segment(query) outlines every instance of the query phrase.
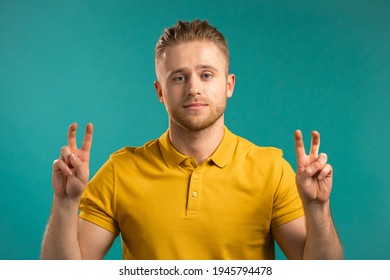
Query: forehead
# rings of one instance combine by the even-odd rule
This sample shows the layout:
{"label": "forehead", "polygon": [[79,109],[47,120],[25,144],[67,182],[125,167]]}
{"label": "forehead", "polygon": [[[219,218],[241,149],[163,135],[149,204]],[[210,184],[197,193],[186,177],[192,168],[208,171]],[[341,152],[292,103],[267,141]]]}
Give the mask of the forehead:
{"label": "forehead", "polygon": [[217,69],[221,69],[221,71],[225,71],[227,67],[227,60],[225,56],[218,46],[214,43],[210,41],[191,41],[189,42],[181,43],[171,46],[167,47],[159,63],[161,67],[159,67],[161,71],[169,72],[179,68],[192,68],[201,65],[210,65]]}

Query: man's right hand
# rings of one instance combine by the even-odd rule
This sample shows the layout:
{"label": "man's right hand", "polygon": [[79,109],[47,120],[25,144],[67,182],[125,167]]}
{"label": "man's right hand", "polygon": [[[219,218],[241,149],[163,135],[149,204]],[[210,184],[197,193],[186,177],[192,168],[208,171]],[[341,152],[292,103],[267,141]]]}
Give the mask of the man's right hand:
{"label": "man's right hand", "polygon": [[60,199],[74,199],[79,200],[84,191],[89,179],[89,165],[91,145],[92,145],[93,127],[92,123],[88,123],[82,144],[80,149],[77,148],[76,137],[77,123],[72,123],[69,128],[68,133],[68,146],[64,146],[61,148],[60,157],[53,162],[52,177],[52,183],[55,196]]}

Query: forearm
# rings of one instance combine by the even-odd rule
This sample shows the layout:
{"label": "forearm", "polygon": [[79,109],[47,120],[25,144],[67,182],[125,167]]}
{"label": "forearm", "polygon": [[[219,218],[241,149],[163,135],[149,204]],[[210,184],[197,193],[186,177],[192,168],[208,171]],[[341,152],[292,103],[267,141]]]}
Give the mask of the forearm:
{"label": "forearm", "polygon": [[41,259],[81,259],[80,248],[77,235],[78,225],[78,218],[79,200],[61,199],[54,196],[51,216],[47,227],[43,241],[42,248]]}
{"label": "forearm", "polygon": [[306,219],[307,235],[305,245],[303,259],[319,259],[323,260],[330,259],[343,259],[343,250],[331,216],[330,206],[329,201],[325,203],[316,203],[304,206]]}

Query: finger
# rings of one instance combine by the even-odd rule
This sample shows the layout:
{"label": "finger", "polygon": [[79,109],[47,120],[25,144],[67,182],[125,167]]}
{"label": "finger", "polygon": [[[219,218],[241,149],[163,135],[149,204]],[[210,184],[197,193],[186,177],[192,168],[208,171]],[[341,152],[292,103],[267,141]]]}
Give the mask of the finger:
{"label": "finger", "polygon": [[53,171],[56,172],[60,171],[61,172],[64,174],[68,175],[72,175],[72,172],[66,163],[61,159],[58,159],[53,162]]}
{"label": "finger", "polygon": [[307,167],[305,169],[303,173],[306,177],[312,177],[317,174],[317,173],[320,169],[320,164],[318,162],[314,162],[312,163]]}
{"label": "finger", "polygon": [[319,174],[318,177],[319,180],[323,180],[323,179],[332,175],[333,169],[331,165],[330,164],[326,164],[322,169]]}
{"label": "finger", "polygon": [[83,141],[81,149],[82,150],[86,152],[90,152],[91,146],[92,146],[92,142],[94,127],[92,123],[88,123],[86,129],[86,130]]}
{"label": "finger", "polygon": [[312,131],[312,137],[311,144],[310,155],[313,156],[318,156],[318,154],[320,146],[320,136],[319,132],[316,131]]}
{"label": "finger", "polygon": [[318,157],[316,161],[319,163],[319,168],[322,169],[326,164],[328,160],[328,158],[326,154],[325,153],[321,153]]}
{"label": "finger", "polygon": [[69,159],[70,154],[72,153],[69,147],[68,146],[64,146],[61,148],[60,155],[61,160],[63,160],[69,167],[71,164],[71,163]]}
{"label": "finger", "polygon": [[78,125],[77,123],[73,123],[69,126],[68,133],[68,145],[69,147],[72,151],[77,150],[76,132],[77,130]]}
{"label": "finger", "polygon": [[306,154],[303,140],[302,133],[300,130],[296,130],[294,134],[295,143],[295,147],[297,160],[299,162],[300,159],[306,156]]}
{"label": "finger", "polygon": [[323,153],[317,158],[317,160],[311,163],[304,171],[304,172],[308,177],[312,177],[320,173],[322,169],[326,166],[327,162],[327,155]]}
{"label": "finger", "polygon": [[70,161],[76,172],[76,176],[86,183],[86,182],[88,179],[88,169],[85,169],[85,167],[83,163],[76,155],[72,153],[69,156]]}

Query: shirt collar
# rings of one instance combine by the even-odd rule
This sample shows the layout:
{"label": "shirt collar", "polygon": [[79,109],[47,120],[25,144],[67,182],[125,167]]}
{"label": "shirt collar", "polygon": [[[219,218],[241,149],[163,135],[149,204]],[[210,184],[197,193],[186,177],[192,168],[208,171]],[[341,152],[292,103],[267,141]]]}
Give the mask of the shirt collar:
{"label": "shirt collar", "polygon": [[224,132],[224,136],[221,142],[210,158],[218,167],[223,168],[225,167],[232,161],[234,153],[236,149],[237,142],[237,138],[233,133],[229,131],[227,127],[225,125]]}
{"label": "shirt collar", "polygon": [[[229,131],[225,125],[224,131],[224,135],[222,141],[214,152],[209,159],[216,165],[221,168],[223,168],[229,164],[232,160],[233,156],[237,143],[237,139],[234,134]],[[172,145],[169,138],[169,134],[168,129],[159,139],[159,146],[164,160],[168,168],[173,169],[178,167],[188,157],[182,154],[175,149]]]}
{"label": "shirt collar", "polygon": [[179,166],[187,157],[182,154],[175,149],[172,145],[169,138],[169,134],[168,129],[165,133],[160,136],[159,141],[159,146],[164,160],[168,168],[173,169]]}

